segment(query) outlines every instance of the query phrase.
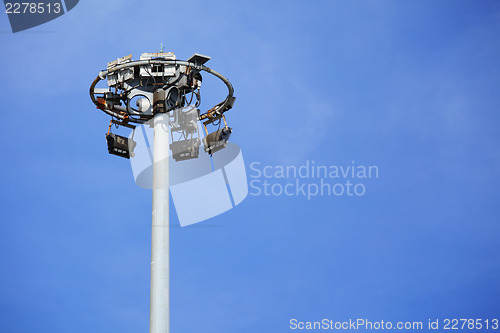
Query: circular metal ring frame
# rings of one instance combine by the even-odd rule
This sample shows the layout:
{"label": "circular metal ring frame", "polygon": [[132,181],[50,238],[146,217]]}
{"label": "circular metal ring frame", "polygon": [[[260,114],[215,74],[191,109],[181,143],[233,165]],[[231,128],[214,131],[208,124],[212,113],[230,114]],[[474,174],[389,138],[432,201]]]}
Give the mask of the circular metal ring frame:
{"label": "circular metal ring frame", "polygon": [[138,119],[131,117],[127,112],[108,108],[105,104],[100,103],[98,99],[96,98],[94,90],[98,82],[105,79],[107,75],[121,70],[126,68],[144,65],[157,65],[162,64],[186,66],[198,71],[204,71],[215,76],[225,83],[228,89],[228,94],[224,101],[217,104],[206,112],[200,115],[199,120],[207,119],[213,121],[221,117],[223,113],[231,109],[234,102],[234,90],[232,84],[222,75],[216,71],[203,65],[181,60],[173,60],[157,58],[155,59],[141,60],[131,61],[100,72],[96,78],[92,83],[90,87],[90,97],[98,109],[100,109],[111,116],[127,122],[139,123],[143,123],[149,119]]}

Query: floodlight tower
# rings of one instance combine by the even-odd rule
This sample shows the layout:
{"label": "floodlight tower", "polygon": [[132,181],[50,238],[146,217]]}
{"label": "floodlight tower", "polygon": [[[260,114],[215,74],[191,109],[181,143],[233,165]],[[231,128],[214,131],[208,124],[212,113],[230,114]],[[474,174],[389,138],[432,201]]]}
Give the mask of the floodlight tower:
{"label": "floodlight tower", "polygon": [[[198,157],[201,141],[197,123],[202,120],[205,132],[203,139],[205,153],[212,154],[225,147],[232,130],[227,124],[224,113],[232,108],[235,100],[233,87],[225,77],[204,65],[211,57],[195,54],[186,61],[177,59],[171,51],[157,53],[143,53],[138,61],[133,61],[131,55],[118,59],[107,64],[107,68],[101,71],[91,85],[90,96],[96,107],[112,117],[106,136],[109,153],[126,158],[134,157],[135,142],[130,138],[111,133],[112,124],[132,129],[151,120],[154,128],[153,153],[152,241],[151,258],[150,332],[151,333],[170,333],[169,274],[169,150],[172,150],[172,157],[177,162]],[[198,107],[201,103],[200,91],[203,71],[212,74],[224,82],[228,89],[228,95],[224,100],[205,112],[200,112]],[[219,129],[209,134],[206,125],[219,125]],[[97,88],[97,83],[107,78],[107,88]],[[224,121],[224,127],[220,128],[220,121]],[[174,133],[179,133],[176,141]],[[194,97],[196,101],[192,104]]]}

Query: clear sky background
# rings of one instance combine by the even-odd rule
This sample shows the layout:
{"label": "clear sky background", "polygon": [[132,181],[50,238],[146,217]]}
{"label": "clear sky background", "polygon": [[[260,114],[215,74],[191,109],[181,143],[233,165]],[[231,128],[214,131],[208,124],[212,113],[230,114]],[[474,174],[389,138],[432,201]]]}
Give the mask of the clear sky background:
{"label": "clear sky background", "polygon": [[[149,312],[151,192],[135,186],[128,161],[108,154],[104,136],[110,118],[94,107],[87,92],[92,81],[107,62],[132,53],[136,60],[142,52],[158,52],[161,43],[183,60],[195,52],[212,56],[208,65],[229,78],[235,87],[236,105],[227,115],[234,130],[231,140],[241,146],[247,168],[253,161],[266,165],[301,165],[308,161],[326,165],[377,165],[380,178],[366,181],[366,195],[359,197],[250,196],[235,209],[197,225],[180,229],[174,209],[171,215],[171,332],[290,332],[289,319],[306,321],[366,318],[373,321],[424,321],[439,318],[500,318],[500,107],[500,3],[496,1],[147,1],[113,0],[108,1],[82,1],[66,15],[28,31],[12,34],[5,13],[0,15],[1,64],[0,263],[0,333],[148,332]],[[202,89],[204,108],[209,108],[225,96],[224,86],[207,78]]]}

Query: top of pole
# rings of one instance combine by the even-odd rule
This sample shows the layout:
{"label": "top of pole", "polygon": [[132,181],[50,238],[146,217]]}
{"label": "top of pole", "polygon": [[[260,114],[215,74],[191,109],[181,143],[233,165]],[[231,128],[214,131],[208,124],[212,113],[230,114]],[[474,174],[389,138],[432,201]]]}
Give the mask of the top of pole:
{"label": "top of pole", "polygon": [[[165,52],[161,42],[160,52],[150,53],[142,53],[139,60],[133,60],[131,55],[119,58],[108,63],[105,69],[100,72],[90,86],[90,96],[96,107],[112,117],[112,124],[135,128],[134,124],[144,124],[160,113],[167,113],[171,119],[172,137],[170,148],[176,161],[197,158],[202,136],[198,134],[198,121],[202,121],[206,136],[203,139],[205,151],[211,155],[226,146],[232,130],[228,125],[224,113],[231,109],[235,101],[233,85],[223,75],[204,65],[210,60],[209,56],[196,53],[186,60],[179,60],[173,52]],[[220,79],[227,87],[228,93],[225,99],[206,111],[200,111],[201,99],[202,72],[206,72]],[[135,141],[110,132],[111,125],[107,134],[108,150],[112,154],[127,158],[134,157]],[[219,127],[215,132],[209,133],[207,127],[211,124]],[[106,81],[107,87],[100,88],[96,86],[102,81]],[[173,137],[176,133],[178,141]],[[219,128],[223,121],[224,127]]]}
{"label": "top of pole", "polygon": [[[219,78],[228,87],[228,94],[224,100],[204,112],[200,112],[199,120],[205,120],[206,124],[218,121],[224,113],[232,108],[235,100],[233,86],[224,76],[204,65],[211,58],[196,53],[187,60],[178,60],[172,52],[165,53],[162,43],[160,53],[143,53],[139,60],[133,60],[131,55],[109,62],[106,69],[101,71],[90,87],[90,96],[96,107],[113,117],[127,123],[144,123],[153,117],[153,92],[160,87],[171,94],[170,103],[166,109],[166,113],[177,107],[185,107],[188,101],[196,101],[196,108],[201,102],[200,92],[202,77],[200,72],[206,72]],[[140,107],[136,107],[131,102],[134,98],[140,96],[143,100]],[[96,88],[97,84],[103,79],[107,79],[108,88]]]}

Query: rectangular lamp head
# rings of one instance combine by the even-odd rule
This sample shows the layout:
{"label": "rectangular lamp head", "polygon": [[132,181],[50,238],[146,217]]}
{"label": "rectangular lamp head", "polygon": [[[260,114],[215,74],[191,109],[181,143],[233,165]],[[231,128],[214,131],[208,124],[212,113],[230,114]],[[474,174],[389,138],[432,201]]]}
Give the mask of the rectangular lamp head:
{"label": "rectangular lamp head", "polygon": [[190,139],[172,142],[170,145],[170,149],[172,150],[172,156],[175,161],[180,161],[197,158],[199,154],[200,141],[199,137]]}
{"label": "rectangular lamp head", "polygon": [[191,62],[200,65],[202,65],[209,61],[212,58],[209,56],[203,55],[196,53],[194,54],[186,61]]}
{"label": "rectangular lamp head", "polygon": [[229,127],[225,127],[214,132],[209,134],[203,138],[203,141],[205,148],[203,149],[211,155],[216,152],[226,147],[230,136],[233,130]]}
{"label": "rectangular lamp head", "polygon": [[112,154],[129,159],[131,155],[133,158],[134,154],[133,151],[136,145],[136,142],[126,137],[111,133],[106,135],[107,144],[109,153]]}

